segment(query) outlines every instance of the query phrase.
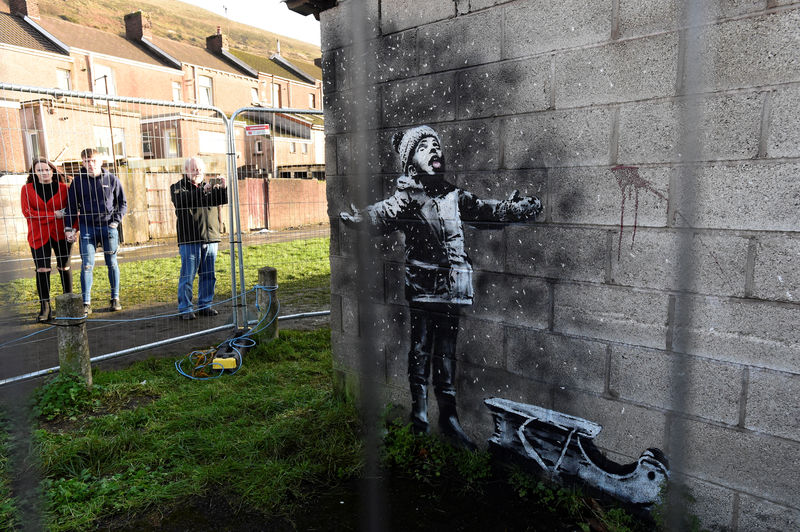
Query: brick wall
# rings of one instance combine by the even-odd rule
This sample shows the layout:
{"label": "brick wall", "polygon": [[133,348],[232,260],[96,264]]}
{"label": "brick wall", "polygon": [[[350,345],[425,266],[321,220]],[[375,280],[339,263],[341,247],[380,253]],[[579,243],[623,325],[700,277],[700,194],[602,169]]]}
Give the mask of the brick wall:
{"label": "brick wall", "polygon": [[[679,149],[687,105],[687,32],[676,0],[618,0],[545,2],[530,0],[367,1],[366,12],[367,55],[354,59],[349,1],[321,13],[325,99],[329,214],[332,228],[332,317],[335,364],[342,382],[353,382],[362,350],[371,349],[387,399],[409,406],[405,360],[409,347],[407,306],[404,300],[402,241],[392,236],[368,247],[383,278],[366,286],[375,307],[361,313],[355,295],[364,282],[355,276],[356,236],[338,222],[338,214],[356,199],[352,158],[363,153],[370,165],[369,197],[374,201],[390,194],[400,165],[390,146],[391,134],[412,125],[429,124],[440,132],[453,183],[486,198],[502,198],[515,189],[541,197],[546,209],[536,225],[514,225],[495,230],[467,229],[468,251],[475,267],[475,303],[462,314],[459,338],[459,408],[468,433],[483,442],[493,430],[483,399],[495,395],[583,417],[604,425],[597,442],[614,460],[628,462],[652,445],[674,454],[667,441],[683,419],[685,468],[678,472],[697,498],[690,508],[710,529],[785,530],[800,528],[800,304],[800,6],[799,2],[758,0],[704,3],[698,117],[697,163],[688,165]],[[691,249],[696,275],[683,291],[675,264],[682,241]],[[694,213],[685,213],[680,179],[687,169],[697,176]],[[687,369],[686,392],[678,402],[671,382],[676,360]],[[356,142],[355,105],[364,107],[368,123],[367,139]],[[364,95],[355,90],[353,76],[366,67],[369,84]],[[378,345],[364,345],[364,330],[373,331]]]}
{"label": "brick wall", "polygon": [[266,208],[268,217],[269,229],[275,230],[323,223],[327,223],[325,191],[326,187],[325,182],[314,179],[267,179],[267,190],[268,204]]}

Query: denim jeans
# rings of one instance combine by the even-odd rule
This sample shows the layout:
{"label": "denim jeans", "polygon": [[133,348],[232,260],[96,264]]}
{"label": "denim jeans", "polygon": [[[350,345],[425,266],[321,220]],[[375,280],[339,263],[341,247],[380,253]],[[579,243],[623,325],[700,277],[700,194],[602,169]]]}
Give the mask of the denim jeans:
{"label": "denim jeans", "polygon": [[93,271],[97,246],[101,245],[104,252],[104,257],[108,272],[108,276],[111,293],[111,299],[118,299],[120,290],[119,269],[117,258],[117,252],[119,244],[118,228],[111,228],[106,225],[98,226],[88,226],[80,225],[80,253],[82,262],[81,279],[82,292],[84,304],[89,304],[91,300],[91,290],[93,282]]}
{"label": "denim jeans", "polygon": [[179,245],[179,252],[181,259],[181,267],[178,288],[178,311],[182,313],[192,311],[193,285],[194,279],[199,272],[197,309],[208,308],[213,300],[216,282],[215,265],[219,243],[193,243]]}

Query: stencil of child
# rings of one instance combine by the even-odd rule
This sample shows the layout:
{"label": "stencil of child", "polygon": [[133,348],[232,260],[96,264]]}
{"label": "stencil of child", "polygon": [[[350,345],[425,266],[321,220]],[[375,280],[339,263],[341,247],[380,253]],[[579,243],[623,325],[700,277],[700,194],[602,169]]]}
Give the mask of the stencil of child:
{"label": "stencil of child", "polygon": [[542,210],[542,204],[537,197],[520,197],[516,190],[507,200],[482,200],[470,192],[457,188],[445,179],[446,165],[438,133],[429,126],[418,126],[396,134],[391,141],[400,158],[402,174],[397,180],[395,194],[360,210],[351,205],[352,212],[342,212],[339,217],[348,225],[366,229],[376,234],[388,234],[397,230],[405,234],[405,297],[409,301],[411,346],[408,356],[408,371],[412,403],[411,420],[413,429],[418,432],[428,432],[427,399],[430,373],[433,366],[432,382],[439,409],[439,429],[457,445],[471,449],[477,448],[460,425],[456,407],[456,344],[459,327],[459,308],[471,305],[473,300],[472,265],[465,249],[463,222],[514,222],[533,221]]}

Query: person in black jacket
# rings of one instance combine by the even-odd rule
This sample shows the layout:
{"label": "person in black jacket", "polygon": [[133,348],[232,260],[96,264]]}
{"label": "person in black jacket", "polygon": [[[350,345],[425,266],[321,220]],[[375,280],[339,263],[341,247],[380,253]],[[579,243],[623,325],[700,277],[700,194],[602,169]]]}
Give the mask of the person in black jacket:
{"label": "person in black jacket", "polygon": [[218,206],[228,204],[228,198],[225,178],[221,177],[213,184],[204,180],[205,165],[201,158],[191,157],[184,162],[184,178],[170,186],[171,199],[176,209],[177,221],[177,237],[181,262],[181,268],[178,289],[178,308],[181,318],[185,320],[197,319],[192,304],[194,278],[199,273],[197,313],[202,316],[215,316],[219,312],[210,306],[214,296],[216,280],[215,263],[220,239],[220,215]]}
{"label": "person in black jacket", "polygon": [[78,222],[80,241],[80,251],[82,263],[81,280],[84,312],[87,316],[92,313],[91,302],[96,248],[102,245],[110,288],[110,311],[121,311],[120,296],[120,273],[117,255],[120,241],[119,226],[127,210],[127,202],[120,178],[101,166],[100,153],[93,148],[85,148],[81,153],[83,167],[69,188],[68,201],[64,216],[65,226],[65,237],[68,242],[74,242],[78,236],[74,230],[74,223]]}

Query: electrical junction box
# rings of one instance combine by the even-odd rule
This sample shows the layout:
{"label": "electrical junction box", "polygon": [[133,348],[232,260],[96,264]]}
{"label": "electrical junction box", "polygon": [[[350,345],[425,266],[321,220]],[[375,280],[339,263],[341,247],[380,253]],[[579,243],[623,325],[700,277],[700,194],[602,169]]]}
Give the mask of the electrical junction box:
{"label": "electrical junction box", "polygon": [[229,358],[214,358],[212,362],[212,369],[236,369],[237,365],[237,361],[236,358],[231,357]]}

